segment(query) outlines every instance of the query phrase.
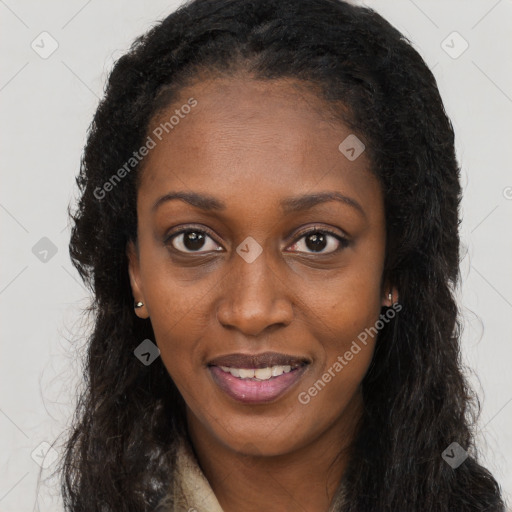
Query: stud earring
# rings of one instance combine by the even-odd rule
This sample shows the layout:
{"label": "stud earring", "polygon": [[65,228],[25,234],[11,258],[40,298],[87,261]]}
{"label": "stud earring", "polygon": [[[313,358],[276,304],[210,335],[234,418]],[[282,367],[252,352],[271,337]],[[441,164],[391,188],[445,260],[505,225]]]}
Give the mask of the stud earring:
{"label": "stud earring", "polygon": [[134,308],[136,309],[140,308],[144,306],[144,303],[140,301],[135,303]]}

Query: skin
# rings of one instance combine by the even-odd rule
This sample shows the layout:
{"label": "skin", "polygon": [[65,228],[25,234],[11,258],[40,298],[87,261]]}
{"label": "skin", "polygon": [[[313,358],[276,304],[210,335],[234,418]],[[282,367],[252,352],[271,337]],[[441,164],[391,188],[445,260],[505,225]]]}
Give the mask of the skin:
{"label": "skin", "polygon": [[[342,123],[329,120],[326,107],[318,97],[289,80],[257,81],[247,77],[209,79],[192,85],[151,125],[151,130],[193,96],[199,103],[146,156],[137,198],[138,242],[128,244],[129,271],[134,300],[145,303],[135,312],[140,318],[150,318],[163,362],[186,402],[188,429],[199,463],[224,511],[326,511],[346,467],[348,452],[362,408],[361,383],[373,356],[375,339],[369,338],[367,345],[307,404],[299,403],[298,394],[308,390],[350,347],[359,334],[378,320],[382,305],[390,305],[398,296],[382,279],[386,236],[383,196],[365,153],[350,162],[337,147],[352,132]],[[246,404],[235,401],[216,386],[205,364],[215,357],[232,353],[259,353],[273,351],[306,357],[311,361],[301,379],[289,392],[268,404]],[[356,201],[363,210],[332,200],[286,215],[279,204],[286,197],[326,191],[340,193]],[[151,207],[164,194],[178,191],[208,194],[225,203],[224,211],[204,211],[181,200],[164,201],[155,212]],[[303,231],[326,228],[348,238],[349,244],[332,253],[340,244],[332,235],[319,254],[307,246]],[[164,239],[178,226],[209,230],[201,254],[194,253],[179,234],[173,241]],[[250,235],[262,247],[262,253],[249,264],[235,250]]]}

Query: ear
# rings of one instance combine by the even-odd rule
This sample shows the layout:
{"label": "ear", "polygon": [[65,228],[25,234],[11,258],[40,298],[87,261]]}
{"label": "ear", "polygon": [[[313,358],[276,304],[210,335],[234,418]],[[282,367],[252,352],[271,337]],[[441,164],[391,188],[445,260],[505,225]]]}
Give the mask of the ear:
{"label": "ear", "polygon": [[398,302],[399,297],[398,294],[398,290],[387,281],[386,281],[382,290],[382,294],[381,305],[387,307],[391,307],[394,303]]}
{"label": "ear", "polygon": [[128,260],[128,270],[134,303],[141,302],[145,305],[139,308],[134,308],[135,314],[140,318],[145,319],[149,318],[149,315],[143,290],[141,277],[140,276],[140,268],[138,248],[134,242],[130,240],[127,244],[126,249],[126,253]]}

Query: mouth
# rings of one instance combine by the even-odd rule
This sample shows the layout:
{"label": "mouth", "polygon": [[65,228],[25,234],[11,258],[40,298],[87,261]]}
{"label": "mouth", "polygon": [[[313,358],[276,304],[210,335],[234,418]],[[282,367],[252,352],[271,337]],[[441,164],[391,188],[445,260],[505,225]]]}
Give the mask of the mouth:
{"label": "mouth", "polygon": [[276,400],[287,392],[302,376],[310,363],[309,359],[273,352],[269,352],[258,355],[242,354],[232,354],[216,358],[208,363],[208,368],[215,382],[219,388],[232,398],[240,402],[249,403],[268,403]]}

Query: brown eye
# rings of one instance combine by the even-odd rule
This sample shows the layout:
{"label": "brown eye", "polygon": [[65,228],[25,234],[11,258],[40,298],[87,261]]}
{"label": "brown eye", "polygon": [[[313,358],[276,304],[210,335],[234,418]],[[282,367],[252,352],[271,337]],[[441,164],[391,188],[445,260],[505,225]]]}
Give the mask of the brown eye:
{"label": "brown eye", "polygon": [[180,252],[188,253],[207,252],[218,250],[222,250],[209,235],[203,231],[196,229],[187,229],[174,234],[168,239],[170,242],[173,248]]}
{"label": "brown eye", "polygon": [[347,247],[349,243],[347,239],[337,234],[332,233],[328,231],[315,229],[304,234],[291,246],[291,250],[308,253],[330,254],[335,252],[342,248]]}

